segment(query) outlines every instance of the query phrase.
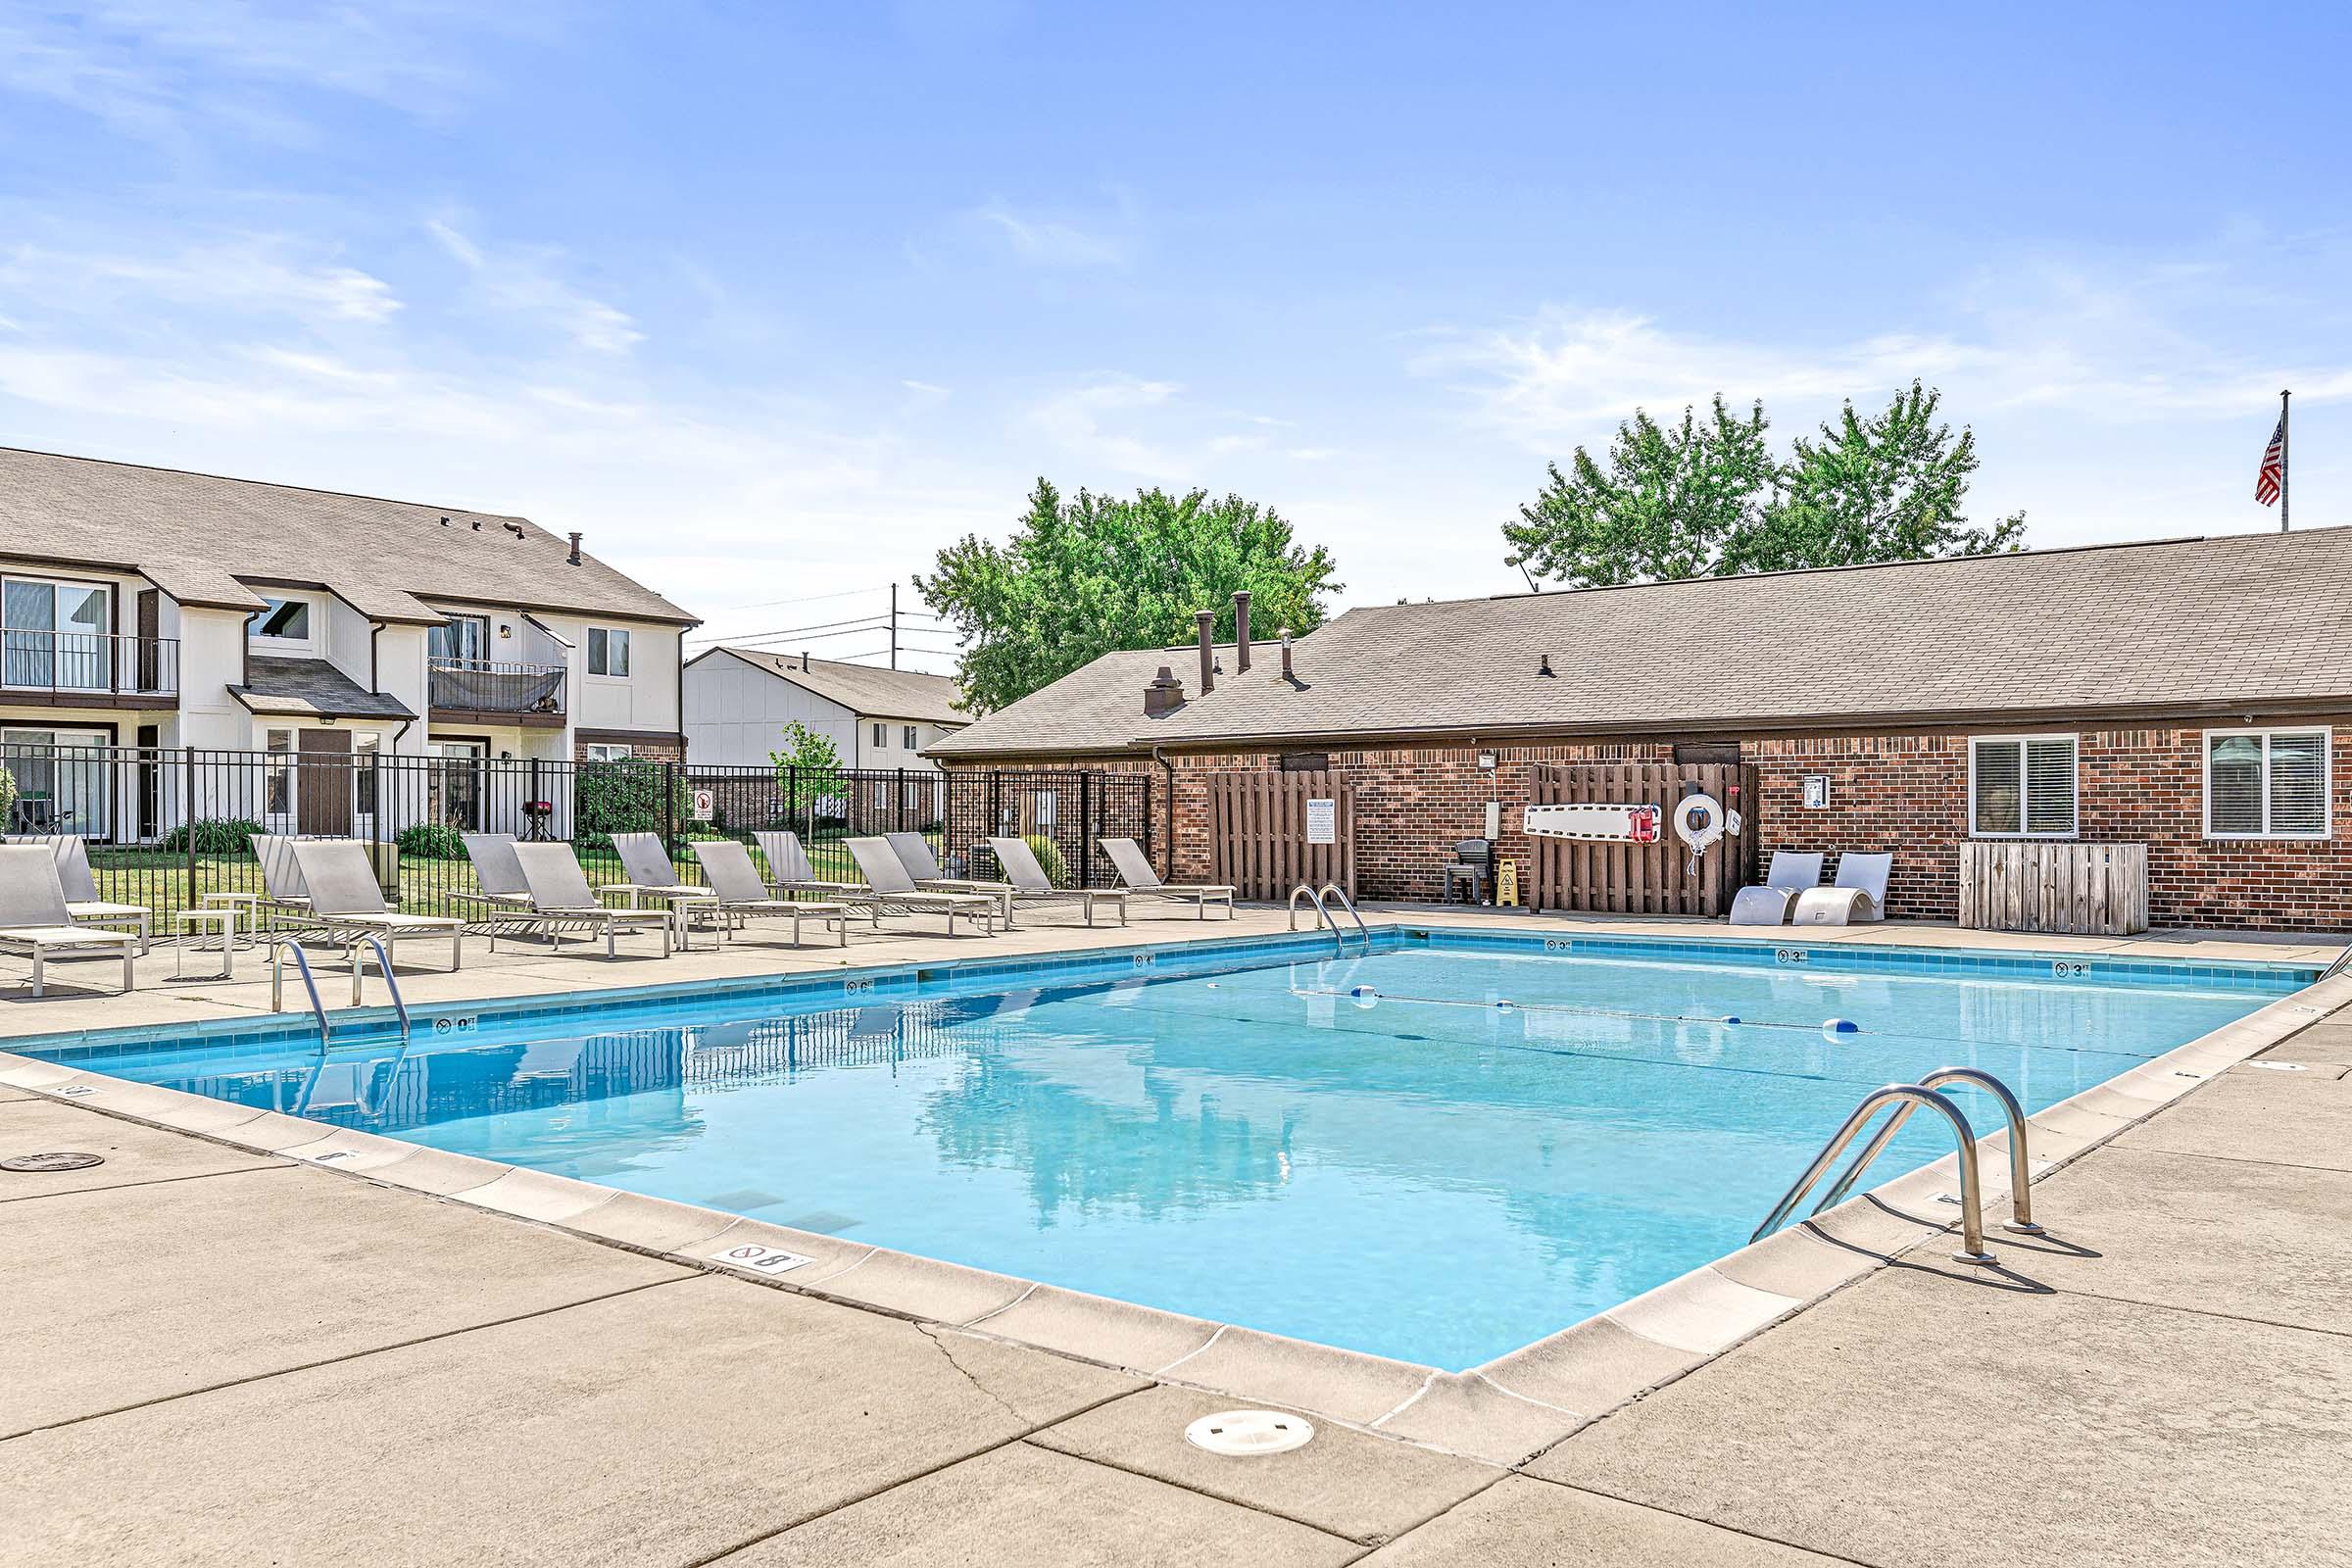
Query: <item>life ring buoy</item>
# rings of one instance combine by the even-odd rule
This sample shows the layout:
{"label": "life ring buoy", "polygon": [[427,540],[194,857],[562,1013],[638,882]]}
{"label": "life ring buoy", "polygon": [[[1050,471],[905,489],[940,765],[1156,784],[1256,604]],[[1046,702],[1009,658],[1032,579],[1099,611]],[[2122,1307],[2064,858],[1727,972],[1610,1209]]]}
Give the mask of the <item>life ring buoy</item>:
{"label": "life ring buoy", "polygon": [[1673,820],[1676,835],[1696,855],[1702,854],[1723,836],[1725,829],[1725,813],[1721,805],[1710,796],[1700,792],[1681,800],[1674,811]]}

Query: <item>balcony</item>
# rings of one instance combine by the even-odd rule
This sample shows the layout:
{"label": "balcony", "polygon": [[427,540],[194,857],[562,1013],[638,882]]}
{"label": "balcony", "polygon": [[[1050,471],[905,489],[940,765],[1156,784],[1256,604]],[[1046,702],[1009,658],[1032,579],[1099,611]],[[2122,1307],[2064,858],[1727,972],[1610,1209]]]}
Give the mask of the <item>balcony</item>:
{"label": "balcony", "polygon": [[565,666],[560,664],[504,662],[466,659],[435,659],[428,662],[430,708],[436,720],[560,728],[564,725]]}
{"label": "balcony", "polygon": [[179,684],[179,641],[133,635],[50,631],[11,627],[0,631],[0,701],[65,707],[175,709]]}

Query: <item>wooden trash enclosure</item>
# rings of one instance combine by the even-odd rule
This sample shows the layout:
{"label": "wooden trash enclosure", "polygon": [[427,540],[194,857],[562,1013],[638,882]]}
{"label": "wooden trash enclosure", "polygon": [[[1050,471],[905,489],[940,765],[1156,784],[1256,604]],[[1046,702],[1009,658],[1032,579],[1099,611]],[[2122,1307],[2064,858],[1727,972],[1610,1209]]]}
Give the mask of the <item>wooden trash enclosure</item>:
{"label": "wooden trash enclosure", "polygon": [[2117,935],[2133,935],[2149,928],[2147,854],[2145,843],[2095,844],[2067,841],[1970,841],[1959,846],[1960,926],[1973,929]]}
{"label": "wooden trash enclosure", "polygon": [[[1750,880],[1759,839],[1756,770],[1750,765],[1721,763],[1632,762],[1612,764],[1539,764],[1533,771],[1531,805],[1615,804],[1658,806],[1664,820],[1659,842],[1650,845],[1531,837],[1530,904],[1535,909],[1718,917],[1728,912],[1736,891]],[[1672,830],[1673,812],[1690,783],[1741,815],[1744,823],[1737,841],[1727,837],[1709,849],[1693,874],[1690,850]]]}
{"label": "wooden trash enclosure", "polygon": [[[1212,883],[1233,885],[1242,899],[1282,900],[1298,885],[1338,884],[1352,899],[1355,895],[1354,810],[1352,788],[1330,772],[1234,772],[1210,773],[1208,781]],[[1331,800],[1336,817],[1334,843],[1309,845],[1307,820],[1309,800]]]}

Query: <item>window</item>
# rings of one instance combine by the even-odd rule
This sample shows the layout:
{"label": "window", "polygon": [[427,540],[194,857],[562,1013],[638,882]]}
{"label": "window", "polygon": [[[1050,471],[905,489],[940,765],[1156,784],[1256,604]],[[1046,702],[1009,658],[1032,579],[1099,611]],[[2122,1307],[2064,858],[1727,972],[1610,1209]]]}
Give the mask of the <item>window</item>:
{"label": "window", "polygon": [[902,727],[902,735],[904,748],[911,751],[916,749],[918,744],[917,727],[913,725],[906,725]]}
{"label": "window", "polygon": [[611,629],[590,627],[587,633],[587,669],[590,674],[624,677],[630,673],[630,633],[624,629]]}
{"label": "window", "polygon": [[887,725],[881,722],[875,722],[870,725],[871,733],[871,745],[877,749],[887,749]]}
{"label": "window", "polygon": [[1972,738],[1970,745],[1970,820],[1972,837],[2072,838],[2077,833],[2077,740],[2071,735]]}
{"label": "window", "polygon": [[2205,828],[2208,838],[2326,839],[2330,833],[2329,731],[2322,730],[2208,732],[2205,737]]}
{"label": "window", "polygon": [[113,649],[111,591],[105,586],[11,577],[0,585],[0,684],[40,689],[108,690]]}
{"label": "window", "polygon": [[291,811],[293,783],[293,732],[289,729],[273,729],[268,731],[266,745],[268,756],[265,777],[265,813],[281,817]]}
{"label": "window", "polygon": [[584,760],[590,762],[607,762],[630,760],[633,756],[633,747],[625,744],[587,744],[584,749]]}
{"label": "window", "polygon": [[431,627],[428,636],[428,659],[433,664],[478,667],[489,661],[489,630],[486,616],[452,615],[445,623]]}
{"label": "window", "polygon": [[266,609],[254,618],[252,635],[257,638],[303,642],[310,640],[310,605],[307,600],[265,596]]}
{"label": "window", "polygon": [[372,816],[377,808],[376,794],[377,768],[373,765],[381,756],[381,735],[363,733],[355,736],[355,766],[354,777],[355,808],[360,815]]}

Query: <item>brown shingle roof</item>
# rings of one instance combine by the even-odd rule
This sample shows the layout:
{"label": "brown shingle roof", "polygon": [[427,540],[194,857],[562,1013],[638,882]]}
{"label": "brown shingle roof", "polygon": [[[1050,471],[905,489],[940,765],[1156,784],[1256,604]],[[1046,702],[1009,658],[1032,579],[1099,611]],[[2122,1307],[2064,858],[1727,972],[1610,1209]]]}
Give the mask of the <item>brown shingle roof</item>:
{"label": "brown shingle roof", "polygon": [[801,656],[722,645],[695,656],[695,661],[723,652],[766,672],[779,676],[862,716],[962,725],[971,717],[956,706],[960,691],[955,678],[910,670],[895,670],[841,662],[809,660],[805,670]]}
{"label": "brown shingle roof", "polygon": [[370,618],[431,623],[446,617],[418,601],[437,598],[692,624],[696,617],[591,556],[569,565],[567,542],[528,519],[0,447],[0,540],[11,553],[137,570],[183,604],[253,610],[262,602],[246,583],[270,580],[325,586]]}
{"label": "brown shingle roof", "polygon": [[1141,716],[1146,663],[1173,662],[1190,687],[1198,680],[1180,654],[1113,655],[934,747],[935,756],[1040,754],[1131,746],[1449,733],[1609,733],[1844,726],[1937,717],[2000,720],[2100,710],[2190,713],[2276,710],[2352,699],[2352,528],[2257,534],[1353,610],[1297,643],[1298,690],[1282,682],[1270,649],[1247,676],[1221,678],[1213,694],[1153,724]]}
{"label": "brown shingle roof", "polygon": [[395,697],[383,692],[371,692],[322,660],[255,656],[249,658],[246,682],[227,689],[243,706],[256,714],[318,715],[415,719],[417,715]]}

